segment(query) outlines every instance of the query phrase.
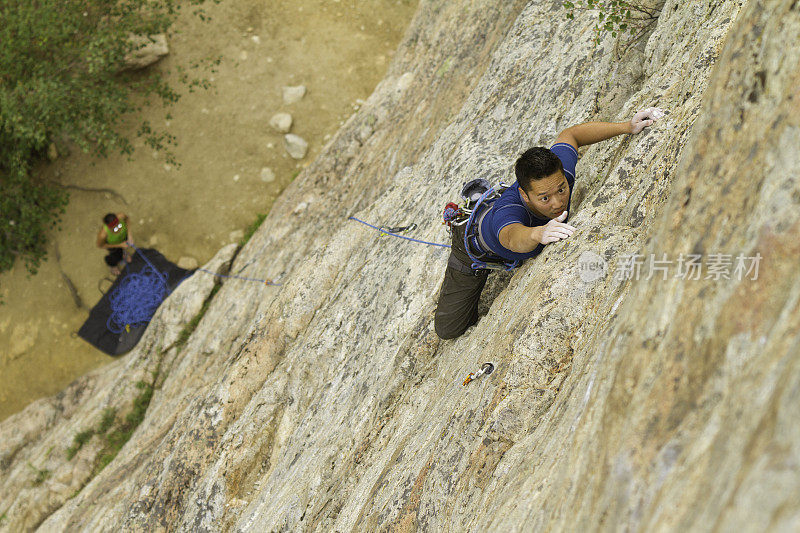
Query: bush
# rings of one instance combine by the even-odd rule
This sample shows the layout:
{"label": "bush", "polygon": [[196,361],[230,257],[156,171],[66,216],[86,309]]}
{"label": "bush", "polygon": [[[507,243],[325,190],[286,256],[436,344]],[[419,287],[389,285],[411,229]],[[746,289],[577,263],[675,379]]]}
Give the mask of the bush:
{"label": "bush", "polygon": [[[27,178],[27,167],[22,174],[9,175],[0,168],[0,272],[10,269],[17,258],[23,259],[29,272],[35,273],[46,254],[46,231],[48,227],[55,226],[60,222],[59,215],[63,213],[68,197],[64,191],[44,184],[35,184]],[[4,144],[4,140],[0,139],[0,147]],[[0,126],[0,137],[2,137],[2,126]]]}
{"label": "bush", "polygon": [[[201,6],[205,0],[93,0],[68,1],[59,0],[4,0],[0,5],[0,162],[0,271],[10,268],[16,259],[23,259],[28,269],[34,273],[44,256],[47,230],[57,225],[68,199],[66,193],[50,184],[34,182],[29,175],[32,162],[43,155],[54,139],[65,136],[86,152],[102,157],[114,152],[132,155],[133,143],[117,130],[124,120],[135,119],[137,113],[154,98],[168,106],[180,99],[177,91],[166,82],[165,75],[159,69],[125,70],[125,55],[149,44],[146,40],[132,40],[131,35],[150,35],[166,32],[175,20],[183,4],[193,7],[197,15],[205,20]],[[169,162],[176,164],[169,148],[176,140],[168,133],[155,130],[148,122],[141,122],[136,133],[149,147],[165,151]],[[180,70],[178,80],[190,90],[209,85],[204,79],[190,79],[188,72]],[[195,67],[219,64],[219,59],[200,62]]]}
{"label": "bush", "polygon": [[613,38],[626,33],[632,34],[632,40],[636,40],[641,34],[642,30],[647,28],[658,16],[658,11],[645,5],[643,1],[629,0],[576,0],[572,1],[563,1],[563,7],[567,10],[566,19],[574,19],[575,10],[589,10],[597,12],[597,21],[595,25],[595,44],[599,44],[604,33],[610,32]]}

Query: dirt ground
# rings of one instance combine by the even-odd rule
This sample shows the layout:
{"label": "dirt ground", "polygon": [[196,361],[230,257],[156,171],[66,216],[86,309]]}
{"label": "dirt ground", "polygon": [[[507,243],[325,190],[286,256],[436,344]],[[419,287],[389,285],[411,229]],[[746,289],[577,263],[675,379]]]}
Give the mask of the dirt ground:
{"label": "dirt ground", "polygon": [[[320,152],[327,140],[380,81],[416,8],[417,0],[225,0],[206,9],[212,20],[207,23],[183,14],[170,41],[171,53],[155,67],[168,70],[204,57],[223,56],[211,90],[186,94],[169,111],[172,120],[165,120],[165,110],[156,105],[147,109],[143,118],[176,136],[179,144],[174,150],[181,167],[168,166],[163,153],[156,153],[139,143],[133,161],[117,155],[98,161],[76,150],[36,169],[37,174],[69,187],[71,199],[59,231],[52,234],[48,259],[37,275],[29,277],[21,264],[0,276],[0,294],[5,302],[0,308],[0,421],[37,399],[57,393],[75,378],[112,360],[75,335],[89,312],[77,306],[64,277],[69,277],[86,308],[94,305],[111,282],[103,280],[110,275],[95,241],[104,213],[121,211],[129,214],[135,243],[155,247],[174,262],[187,255],[203,264],[222,246],[235,240],[231,233],[249,226],[258,213],[264,213],[297,172]],[[299,162],[287,156],[281,135],[267,125],[274,112],[289,112],[295,119],[291,131],[309,141],[309,154]],[[308,94],[297,104],[283,105],[282,86],[305,84]],[[273,169],[275,181],[263,181],[262,168]]]}

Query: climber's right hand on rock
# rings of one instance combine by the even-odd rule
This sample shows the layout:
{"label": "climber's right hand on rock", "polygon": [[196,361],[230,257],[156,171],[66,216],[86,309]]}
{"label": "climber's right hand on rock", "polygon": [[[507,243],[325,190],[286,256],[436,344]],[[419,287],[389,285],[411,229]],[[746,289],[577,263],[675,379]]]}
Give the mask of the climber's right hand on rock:
{"label": "climber's right hand on rock", "polygon": [[652,125],[656,121],[664,117],[665,113],[663,109],[655,107],[650,107],[636,113],[630,122],[631,134],[639,134],[644,128]]}
{"label": "climber's right hand on rock", "polygon": [[542,236],[540,240],[541,244],[547,244],[565,239],[572,235],[577,228],[563,222],[568,214],[566,210],[556,218],[551,220],[545,225],[541,227]]}

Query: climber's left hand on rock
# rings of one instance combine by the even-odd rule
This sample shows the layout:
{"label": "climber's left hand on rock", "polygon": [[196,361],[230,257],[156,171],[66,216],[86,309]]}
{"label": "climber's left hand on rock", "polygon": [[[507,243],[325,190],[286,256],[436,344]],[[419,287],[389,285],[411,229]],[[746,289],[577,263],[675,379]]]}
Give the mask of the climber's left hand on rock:
{"label": "climber's left hand on rock", "polygon": [[636,113],[631,120],[631,134],[639,134],[644,128],[653,124],[657,120],[665,116],[665,112],[660,108],[654,107],[650,107]]}

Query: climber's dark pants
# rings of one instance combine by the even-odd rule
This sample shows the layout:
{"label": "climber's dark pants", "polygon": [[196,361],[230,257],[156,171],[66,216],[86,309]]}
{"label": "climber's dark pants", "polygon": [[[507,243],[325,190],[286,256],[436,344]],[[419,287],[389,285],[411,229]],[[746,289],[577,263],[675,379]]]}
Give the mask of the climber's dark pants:
{"label": "climber's dark pants", "polygon": [[464,333],[466,329],[478,322],[478,303],[489,273],[489,270],[472,270],[469,266],[472,262],[465,250],[463,241],[465,225],[452,227],[452,246],[435,313],[434,325],[437,335],[443,339],[453,339]]}
{"label": "climber's dark pants", "polygon": [[122,248],[112,248],[109,252],[105,257],[105,261],[108,266],[112,267],[116,267],[123,259],[124,252]]}

